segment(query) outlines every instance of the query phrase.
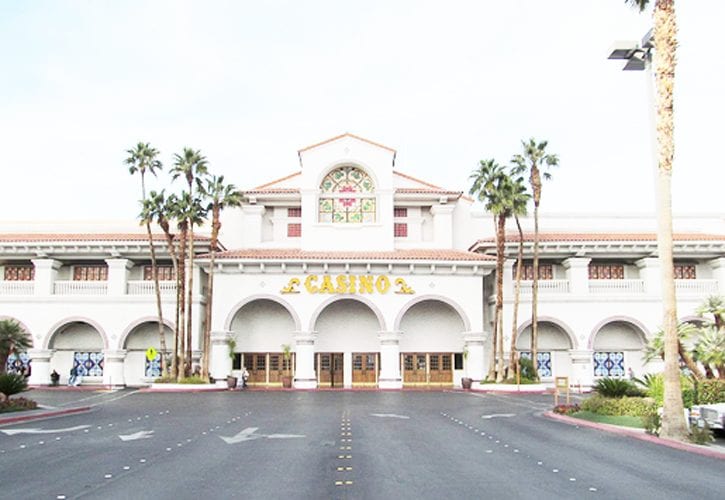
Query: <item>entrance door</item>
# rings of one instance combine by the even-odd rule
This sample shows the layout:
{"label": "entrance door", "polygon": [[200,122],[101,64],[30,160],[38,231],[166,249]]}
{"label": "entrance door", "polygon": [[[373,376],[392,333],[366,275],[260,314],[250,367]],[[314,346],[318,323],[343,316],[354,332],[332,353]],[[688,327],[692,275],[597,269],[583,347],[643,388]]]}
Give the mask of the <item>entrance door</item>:
{"label": "entrance door", "polygon": [[429,380],[430,384],[443,385],[451,385],[453,382],[452,357],[452,353],[429,353]]}
{"label": "entrance door", "polygon": [[318,374],[318,385],[326,387],[343,387],[343,353],[318,353],[315,359],[315,368]]}
{"label": "entrance door", "polygon": [[426,355],[423,353],[406,353],[402,355],[403,357],[403,380],[405,384],[416,385],[423,385],[427,383],[427,364]]}
{"label": "entrance door", "polygon": [[245,353],[243,355],[245,367],[249,373],[248,384],[255,385],[265,385],[267,382],[267,374],[266,370],[267,364],[267,355],[263,353]]}
{"label": "entrance door", "polygon": [[353,385],[377,385],[378,360],[378,353],[352,353],[352,381]]}

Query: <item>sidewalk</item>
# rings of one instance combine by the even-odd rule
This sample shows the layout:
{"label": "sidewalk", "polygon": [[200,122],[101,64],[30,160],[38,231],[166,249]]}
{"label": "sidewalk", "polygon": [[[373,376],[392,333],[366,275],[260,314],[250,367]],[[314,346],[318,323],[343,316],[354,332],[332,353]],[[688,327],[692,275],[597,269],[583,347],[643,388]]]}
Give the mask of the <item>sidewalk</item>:
{"label": "sidewalk", "polygon": [[709,447],[692,443],[688,443],[661,438],[644,432],[644,430],[618,426],[608,424],[593,422],[564,415],[556,414],[552,412],[545,412],[543,415],[549,419],[556,420],[575,426],[592,428],[619,435],[625,436],[660,445],[709,457],[725,460],[725,451],[721,449]]}
{"label": "sidewalk", "polygon": [[88,412],[92,409],[89,405],[81,407],[57,409],[53,408],[40,408],[33,410],[5,413],[0,414],[0,426],[8,425],[23,422],[41,420],[55,417]]}

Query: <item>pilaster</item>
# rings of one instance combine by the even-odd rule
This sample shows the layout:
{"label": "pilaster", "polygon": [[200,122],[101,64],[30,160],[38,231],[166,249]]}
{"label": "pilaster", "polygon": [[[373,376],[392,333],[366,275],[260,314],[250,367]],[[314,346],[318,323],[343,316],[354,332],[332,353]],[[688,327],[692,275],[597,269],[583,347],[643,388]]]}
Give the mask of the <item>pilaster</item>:
{"label": "pilaster", "polygon": [[229,340],[233,338],[233,332],[229,331],[211,331],[210,375],[216,380],[222,380],[232,373],[232,359],[230,355]]}
{"label": "pilaster", "polygon": [[124,367],[124,363],[127,351],[125,350],[104,350],[103,384],[109,387],[121,387],[125,386]]}
{"label": "pilaster", "polygon": [[648,257],[637,260],[635,263],[639,269],[640,279],[642,279],[644,283],[645,293],[654,295],[662,296],[662,286],[660,266],[660,262],[659,258],[653,257]]}
{"label": "pilaster", "polygon": [[471,378],[475,381],[479,381],[485,378],[484,349],[485,342],[488,336],[488,332],[465,332],[462,334],[464,343],[464,353],[466,353],[464,357],[464,376]]}
{"label": "pilaster", "polygon": [[438,204],[431,207],[430,211],[433,217],[433,223],[434,243],[436,247],[449,248],[453,248],[453,216],[454,206],[446,204]]}
{"label": "pilaster", "polygon": [[108,285],[107,294],[113,296],[120,296],[127,294],[128,270],[134,265],[130,260],[121,258],[112,258],[105,260],[108,266]]}
{"label": "pilaster", "polygon": [[28,352],[29,359],[31,360],[31,374],[28,381],[30,386],[51,385],[50,374],[50,362],[54,352],[53,350],[37,349],[29,349]]}
{"label": "pilaster", "polygon": [[380,371],[378,381],[379,388],[384,389],[398,389],[403,387],[402,378],[400,368],[400,354],[399,343],[402,332],[396,331],[382,331],[378,333],[378,337],[380,344]]}
{"label": "pilaster", "polygon": [[591,258],[585,257],[572,257],[564,260],[562,263],[566,271],[566,278],[569,283],[569,293],[580,295],[589,293],[589,279],[588,268]]}
{"label": "pilaster", "polygon": [[293,382],[295,388],[306,389],[313,389],[317,387],[317,379],[314,367],[314,349],[316,336],[316,332],[299,331],[294,333],[293,339],[295,343],[295,374]]}
{"label": "pilaster", "polygon": [[44,258],[34,259],[32,261],[34,265],[34,295],[39,296],[49,296],[53,294],[54,288],[54,284],[57,278],[57,273],[62,263],[54,259]]}

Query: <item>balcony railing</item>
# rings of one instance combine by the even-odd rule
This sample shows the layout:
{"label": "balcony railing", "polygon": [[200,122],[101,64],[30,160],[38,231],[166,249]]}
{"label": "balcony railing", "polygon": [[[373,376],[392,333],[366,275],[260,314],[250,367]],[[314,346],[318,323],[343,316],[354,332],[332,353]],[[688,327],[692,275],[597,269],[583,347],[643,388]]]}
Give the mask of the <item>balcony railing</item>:
{"label": "balcony railing", "polygon": [[[540,280],[538,282],[538,293],[554,293],[558,294],[565,293],[569,293],[569,280]],[[532,295],[532,280],[521,280],[521,295]],[[515,288],[515,281],[514,286]]]}
{"label": "balcony railing", "polygon": [[718,294],[719,292],[718,281],[713,279],[694,279],[692,280],[675,280],[676,292],[681,294],[710,295]]}
{"label": "balcony railing", "polygon": [[[129,281],[127,284],[127,295],[154,295],[155,291],[154,282],[149,280],[145,280],[143,281]],[[160,281],[159,284],[160,291],[162,295],[172,295],[176,293],[176,281]]]}
{"label": "balcony railing", "polygon": [[33,295],[34,291],[34,281],[0,281],[0,295]]}
{"label": "balcony railing", "polygon": [[55,281],[53,292],[56,295],[107,295],[108,285],[107,281]]}
{"label": "balcony railing", "polygon": [[589,292],[595,294],[621,293],[624,294],[639,294],[644,293],[645,289],[644,280],[638,279],[615,279],[605,280],[600,279],[598,280],[589,280]]}

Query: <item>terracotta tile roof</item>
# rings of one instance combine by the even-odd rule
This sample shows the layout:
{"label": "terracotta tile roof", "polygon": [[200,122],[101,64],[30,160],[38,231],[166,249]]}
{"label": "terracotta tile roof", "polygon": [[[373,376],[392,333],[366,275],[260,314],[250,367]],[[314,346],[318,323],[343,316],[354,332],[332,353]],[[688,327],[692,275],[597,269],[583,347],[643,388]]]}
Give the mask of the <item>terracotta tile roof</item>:
{"label": "terracotta tile roof", "polygon": [[251,190],[243,191],[243,195],[256,194],[299,194],[300,192],[299,188],[256,188]]}
{"label": "terracotta tile roof", "polygon": [[[658,239],[656,233],[621,233],[614,232],[610,233],[539,233],[539,242],[654,242]],[[673,233],[673,241],[725,241],[725,235],[701,233]],[[519,237],[518,233],[506,234],[506,242],[519,242]],[[534,233],[524,233],[523,238],[524,242],[533,242],[534,237]],[[478,243],[495,243],[495,237],[478,240]]]}
{"label": "terracotta tile roof", "polygon": [[369,261],[386,261],[390,260],[407,261],[413,260],[418,261],[491,261],[496,259],[491,256],[487,256],[471,252],[456,250],[426,249],[418,249],[387,251],[305,251],[298,249],[240,249],[217,253],[216,259],[248,259],[257,260],[261,259],[282,260],[346,260]]}
{"label": "terracotta tile roof", "polygon": [[252,189],[252,191],[265,189],[266,188],[273,185],[297,176],[301,175],[301,172],[295,172],[293,173],[288,175],[274,180],[266,183],[262,185],[256,187]]}
{"label": "terracotta tile roof", "polygon": [[344,137],[351,137],[356,139],[370,144],[390,151],[396,154],[396,150],[389,147],[372,141],[356,135],[349,133],[345,133],[340,135],[339,135],[321,142],[310,145],[298,150],[298,153],[313,149],[322,145],[330,143],[340,139]]}
{"label": "terracotta tile roof", "polygon": [[457,191],[453,191],[441,189],[417,188],[398,188],[394,191],[397,193],[406,194],[431,194],[448,195],[461,196],[463,192]]}
{"label": "terracotta tile roof", "polygon": [[[143,242],[147,241],[147,235],[143,233],[25,233],[27,234],[20,233],[16,234],[0,234],[0,243],[31,243],[74,242],[97,242],[101,241],[106,242]],[[154,240],[164,241],[166,237],[162,234],[152,234]],[[207,236],[195,235],[195,239],[202,241],[207,241],[211,239]]]}
{"label": "terracotta tile roof", "polygon": [[[427,182],[407,174],[403,173],[399,171],[394,171],[393,174],[424,185],[430,187],[431,189],[440,191],[442,195],[443,194],[454,193],[469,201],[473,202],[475,200],[468,196],[463,194],[459,191],[450,191],[436,185]],[[414,188],[400,188],[396,190],[401,192],[401,189],[416,189]]]}

